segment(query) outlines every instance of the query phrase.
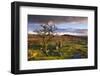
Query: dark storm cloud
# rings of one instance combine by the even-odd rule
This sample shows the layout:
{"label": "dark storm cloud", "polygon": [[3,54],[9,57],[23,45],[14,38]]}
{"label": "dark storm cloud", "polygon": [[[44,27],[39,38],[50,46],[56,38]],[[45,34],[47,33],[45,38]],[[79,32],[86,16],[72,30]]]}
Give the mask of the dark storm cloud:
{"label": "dark storm cloud", "polygon": [[60,23],[69,22],[67,23],[73,22],[71,23],[75,22],[82,23],[87,23],[88,18],[87,17],[83,17],[71,16],[55,16],[41,15],[28,15],[28,22],[31,23],[46,23],[50,21],[52,21],[56,23]]}

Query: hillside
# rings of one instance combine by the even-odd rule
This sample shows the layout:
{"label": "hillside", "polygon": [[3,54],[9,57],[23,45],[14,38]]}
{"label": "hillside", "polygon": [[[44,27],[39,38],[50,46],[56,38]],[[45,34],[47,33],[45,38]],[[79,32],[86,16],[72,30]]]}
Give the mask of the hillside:
{"label": "hillside", "polygon": [[[43,45],[42,41],[43,41],[41,37],[38,35],[28,34],[28,59],[29,61],[34,60],[45,60],[60,59],[74,59],[81,58],[85,58],[89,57],[87,55],[88,50],[87,43],[87,38],[88,40],[87,36],[81,36],[65,35],[56,35],[51,39],[53,40],[50,40],[47,47],[48,48],[48,52],[47,54],[49,55],[45,56],[45,55],[41,49],[42,47],[42,43]],[[60,48],[57,48],[58,47]]]}

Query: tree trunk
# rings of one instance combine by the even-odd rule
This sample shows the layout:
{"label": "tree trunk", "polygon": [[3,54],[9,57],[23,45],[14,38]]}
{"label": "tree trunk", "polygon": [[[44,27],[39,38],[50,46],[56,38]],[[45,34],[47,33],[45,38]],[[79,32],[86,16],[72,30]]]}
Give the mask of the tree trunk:
{"label": "tree trunk", "polygon": [[47,51],[47,47],[48,45],[45,38],[43,38],[43,51],[46,56],[48,56],[47,52],[45,51]]}

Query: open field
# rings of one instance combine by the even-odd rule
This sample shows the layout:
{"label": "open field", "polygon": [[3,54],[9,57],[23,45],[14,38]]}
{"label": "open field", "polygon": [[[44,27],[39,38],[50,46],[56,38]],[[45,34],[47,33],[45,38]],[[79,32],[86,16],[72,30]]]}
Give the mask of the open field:
{"label": "open field", "polygon": [[43,48],[42,39],[40,36],[31,34],[28,34],[28,61],[37,60],[48,60],[63,59],[74,59],[87,58],[88,56],[88,50],[87,43],[88,45],[87,40],[88,42],[87,38],[88,40],[87,36],[77,36],[65,35],[59,36],[55,35],[52,39],[51,42],[50,40],[47,46],[47,50],[44,51],[42,48]]}

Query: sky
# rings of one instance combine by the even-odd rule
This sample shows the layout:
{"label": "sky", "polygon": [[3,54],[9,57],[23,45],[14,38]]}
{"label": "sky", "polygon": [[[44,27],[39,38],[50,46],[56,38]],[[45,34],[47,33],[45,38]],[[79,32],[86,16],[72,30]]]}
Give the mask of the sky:
{"label": "sky", "polygon": [[[63,30],[61,31],[63,32],[67,32],[65,31],[63,31],[66,30],[67,30],[68,33],[68,30],[68,28],[70,33],[72,29],[73,32],[78,32],[75,30],[80,29],[78,30],[82,29],[80,30],[86,29],[84,30],[88,29],[88,17],[84,17],[70,16],[57,16],[43,15],[28,15],[28,32],[31,32],[35,30],[40,29],[40,25],[43,24],[55,24],[55,25],[59,30],[63,29],[65,29]],[[73,31],[74,30],[76,31]]]}

